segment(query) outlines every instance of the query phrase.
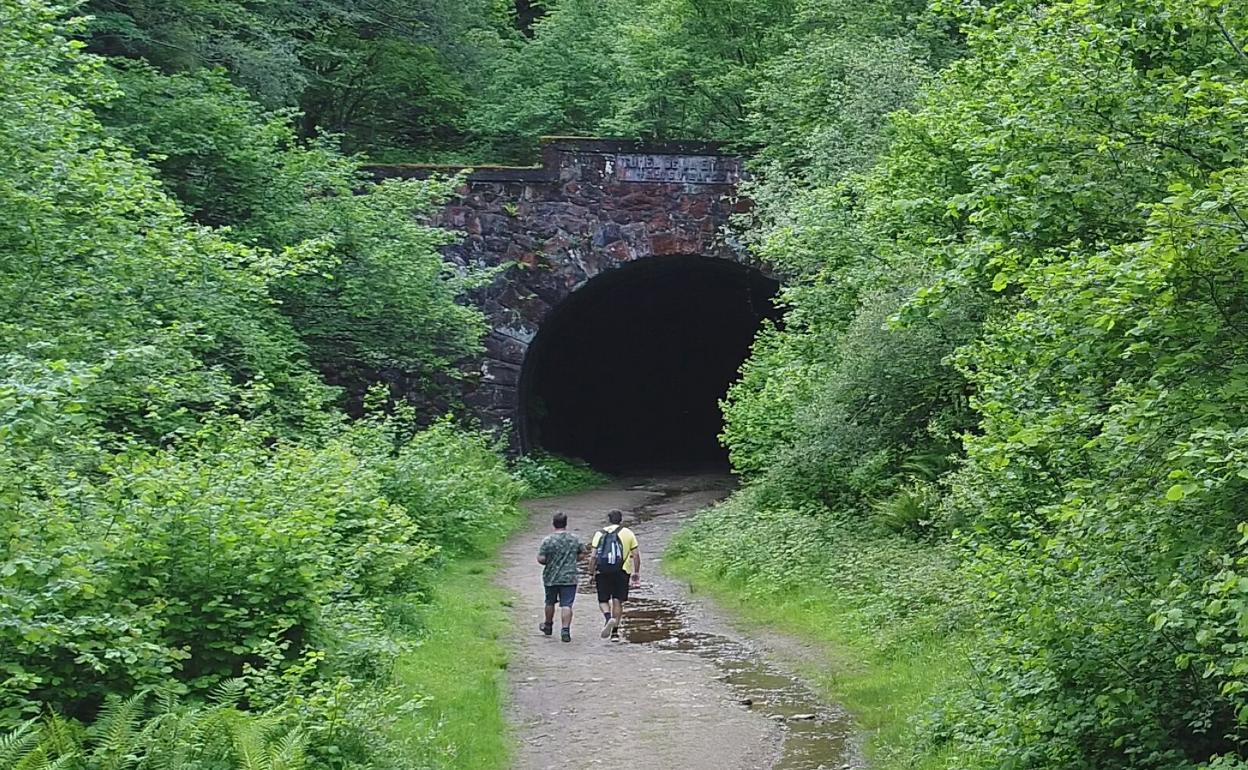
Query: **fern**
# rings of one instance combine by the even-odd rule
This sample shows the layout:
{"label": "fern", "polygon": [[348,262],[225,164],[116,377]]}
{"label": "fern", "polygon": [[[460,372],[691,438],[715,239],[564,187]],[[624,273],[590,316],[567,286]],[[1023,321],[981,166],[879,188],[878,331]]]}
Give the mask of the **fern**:
{"label": "fern", "polygon": [[70,763],[78,759],[78,755],[65,755],[55,759],[51,759],[45,747],[41,746],[16,766],[15,770],[56,770],[70,767]]}
{"label": "fern", "polygon": [[53,712],[44,722],[41,744],[48,748],[51,755],[67,758],[76,758],[81,754],[83,739],[83,729],[78,723]]}
{"label": "fern", "polygon": [[306,735],[302,729],[296,727],[287,732],[273,745],[272,754],[272,770],[299,770],[304,767],[306,760]]}
{"label": "fern", "polygon": [[102,708],[94,725],[85,729],[75,721],[53,714],[43,719],[28,721],[0,737],[0,770],[231,770],[305,770],[308,734],[298,725],[290,726],[289,712],[279,710],[256,714],[242,712],[233,705],[241,691],[239,680],[225,683],[214,694],[217,705],[201,706],[182,704],[173,697],[158,694],[154,713],[147,713],[148,693],[140,693],[126,699],[110,698]]}
{"label": "fern", "polygon": [[88,736],[94,743],[90,756],[92,764],[98,764],[100,770],[126,770],[137,763],[139,756],[136,752],[145,710],[147,695],[145,690],[126,699],[111,697],[107,699],[94,724],[88,730]]}
{"label": "fern", "polygon": [[912,479],[934,482],[954,467],[956,461],[948,452],[933,451],[913,454],[899,467]]}
{"label": "fern", "polygon": [[50,758],[48,748],[41,744],[35,746],[32,750],[25,754],[12,766],[12,770],[47,770],[51,765],[52,761]]}
{"label": "fern", "polygon": [[38,723],[38,719],[32,719],[20,725],[15,729],[4,735],[0,735],[0,768],[7,768],[15,766],[20,758],[29,753],[40,741],[40,735],[36,728]]}
{"label": "fern", "polygon": [[246,677],[235,677],[221,681],[212,689],[209,699],[214,705],[237,706],[242,700],[246,692],[248,684]]}
{"label": "fern", "polygon": [[886,529],[895,533],[922,538],[931,534],[935,525],[939,503],[939,496],[931,485],[920,483],[914,483],[899,490],[889,497],[874,504],[877,522]]}

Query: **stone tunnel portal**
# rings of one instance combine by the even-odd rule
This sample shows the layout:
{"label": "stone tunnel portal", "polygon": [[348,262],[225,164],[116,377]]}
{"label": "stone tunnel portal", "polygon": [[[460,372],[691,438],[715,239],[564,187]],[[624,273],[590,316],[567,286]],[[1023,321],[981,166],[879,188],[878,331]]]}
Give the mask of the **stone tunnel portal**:
{"label": "stone tunnel portal", "polygon": [[466,170],[401,164],[371,166],[375,179],[420,178],[462,170],[464,186],[428,221],[456,232],[455,239],[441,250],[452,269],[492,268],[497,271],[489,284],[473,290],[466,299],[482,312],[489,327],[480,358],[464,362],[461,401],[480,426],[497,431],[514,451],[543,449],[583,458],[606,470],[665,468],[724,460],[716,439],[722,422],[717,403],[734,377],[761,319],[776,314],[770,299],[778,288],[731,234],[730,219],[753,206],[738,188],[745,175],[743,160],[715,144],[562,137],[543,140],[540,166],[487,166]]}
{"label": "stone tunnel portal", "polygon": [[726,452],[717,442],[723,419],[718,403],[736,376],[762,320],[779,316],[772,301],[779,284],[755,268],[723,259],[694,256],[667,256],[642,259],[598,275],[553,309],[528,350],[520,382],[521,430],[525,445],[583,459],[606,471],[696,469],[726,465]]}

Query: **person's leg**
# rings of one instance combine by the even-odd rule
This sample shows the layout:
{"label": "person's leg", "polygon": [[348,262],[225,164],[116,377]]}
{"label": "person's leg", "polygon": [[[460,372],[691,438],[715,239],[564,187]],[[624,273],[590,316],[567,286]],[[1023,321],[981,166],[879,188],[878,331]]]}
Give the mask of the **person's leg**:
{"label": "person's leg", "polygon": [[609,577],[608,583],[610,600],[609,607],[609,614],[601,633],[601,638],[607,638],[615,634],[620,624],[622,613],[622,606],[620,601],[621,593],[621,585],[627,587],[628,575],[622,571],[608,576],[600,576],[600,578]]}
{"label": "person's leg", "polygon": [[625,570],[618,573],[618,579],[613,591],[612,598],[612,612],[614,617],[618,620],[622,619],[622,611],[623,603],[627,601],[629,593],[631,576]]}
{"label": "person's leg", "polygon": [[576,591],[576,584],[559,586],[559,601],[561,612],[561,640],[564,642],[571,642],[570,631],[570,627],[573,615],[573,611],[572,607],[575,599]]}
{"label": "person's leg", "polygon": [[622,615],[623,603],[627,601],[630,585],[630,575],[624,571],[619,574],[619,581],[615,588],[612,604],[612,610],[614,622],[610,634],[610,638],[614,639],[618,639],[622,620]]}
{"label": "person's leg", "polygon": [[603,614],[604,624],[611,620],[611,599],[612,587],[609,574],[598,574],[596,577],[596,584],[597,594],[600,610]]}
{"label": "person's leg", "polygon": [[557,594],[556,587],[550,586],[545,586],[544,615],[544,620],[539,626],[539,630],[544,634],[548,636],[552,634],[553,630],[553,625],[554,609],[557,598]]}

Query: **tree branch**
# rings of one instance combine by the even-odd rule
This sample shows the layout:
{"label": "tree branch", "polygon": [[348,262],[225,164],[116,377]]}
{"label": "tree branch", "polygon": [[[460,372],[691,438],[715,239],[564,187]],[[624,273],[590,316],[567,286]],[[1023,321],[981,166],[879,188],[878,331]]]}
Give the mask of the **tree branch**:
{"label": "tree branch", "polygon": [[[1228,43],[1243,60],[1248,61],[1248,53],[1239,45],[1223,22],[1221,13],[1214,17],[1214,22],[1225,39]],[[1224,8],[1223,13],[1226,13]]]}

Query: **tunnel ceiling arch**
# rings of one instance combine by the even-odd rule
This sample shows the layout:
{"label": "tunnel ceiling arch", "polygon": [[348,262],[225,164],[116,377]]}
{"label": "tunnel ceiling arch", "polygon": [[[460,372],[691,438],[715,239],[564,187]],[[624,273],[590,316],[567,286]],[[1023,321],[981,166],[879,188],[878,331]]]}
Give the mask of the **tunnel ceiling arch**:
{"label": "tunnel ceiling arch", "polygon": [[[556,323],[564,311],[563,304],[584,288],[590,298],[602,290],[597,280],[620,268],[654,260],[669,263],[662,271],[635,273],[654,281],[698,274],[728,281],[729,272],[717,272],[699,259],[755,268],[754,272],[734,273],[739,282],[761,270],[727,235],[730,217],[751,207],[737,189],[743,175],[742,160],[706,143],[649,143],[605,140],[557,139],[544,141],[540,167],[490,167],[473,169],[459,195],[434,216],[434,223],[463,233],[463,240],[442,249],[446,260],[458,266],[501,267],[493,281],[468,297],[485,315],[489,328],[480,360],[465,363],[462,400],[483,426],[506,430],[513,448],[522,448],[541,432],[527,412],[521,380],[529,350],[549,319]],[[376,178],[423,177],[447,169],[404,165],[371,167]],[[568,305],[568,313],[577,308],[579,300]]]}
{"label": "tunnel ceiling arch", "polygon": [[759,271],[723,260],[694,256],[674,256],[643,259],[601,275],[576,292],[550,314],[528,350],[521,380],[519,425],[524,444],[583,459],[605,470],[701,469],[725,463],[726,456],[717,439],[723,421],[718,404],[733,380],[763,319],[776,317],[773,299],[779,284]]}

